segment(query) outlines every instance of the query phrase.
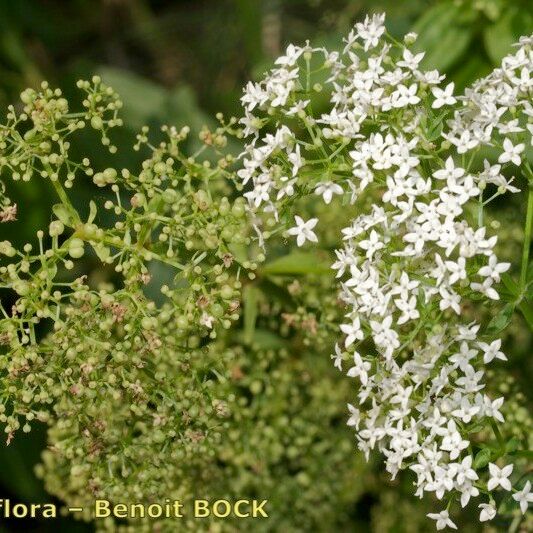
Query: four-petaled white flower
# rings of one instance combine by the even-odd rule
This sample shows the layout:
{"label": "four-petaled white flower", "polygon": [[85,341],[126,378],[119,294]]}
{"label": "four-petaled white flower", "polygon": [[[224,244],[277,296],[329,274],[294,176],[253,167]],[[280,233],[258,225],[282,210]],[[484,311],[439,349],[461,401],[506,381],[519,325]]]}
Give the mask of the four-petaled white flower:
{"label": "four-petaled white flower", "polygon": [[347,348],[357,340],[361,340],[364,338],[364,334],[361,328],[360,323],[359,317],[355,317],[351,324],[342,324],[340,327],[341,331],[347,335],[345,342],[345,347]]}
{"label": "four-petaled white flower", "polygon": [[525,150],[525,144],[521,143],[522,144],[513,145],[511,141],[507,137],[503,142],[504,152],[498,157],[498,162],[503,164],[508,162],[512,162],[514,164],[518,166],[521,164],[521,159],[520,154]]}
{"label": "four-petaled white flower", "polygon": [[456,524],[450,519],[448,510],[444,510],[439,513],[431,513],[427,514],[428,517],[436,521],[436,526],[437,530],[441,530],[449,527],[453,529],[457,529]]}
{"label": "four-petaled white flower", "polygon": [[315,194],[322,196],[325,203],[328,204],[331,202],[334,194],[341,195],[344,191],[341,186],[335,183],[331,182],[321,182],[316,186],[315,190]]}
{"label": "four-petaled white flower", "polygon": [[352,405],[351,404],[347,404],[349,412],[350,412],[350,416],[347,422],[348,427],[349,426],[353,426],[357,428],[359,427],[360,421],[360,411]]}
{"label": "four-petaled white flower", "polygon": [[512,487],[509,479],[508,479],[512,472],[515,465],[511,464],[507,465],[500,469],[495,463],[489,463],[490,478],[487,485],[488,490],[491,491],[500,486],[505,490],[510,491]]}
{"label": "four-petaled white flower", "polygon": [[486,365],[491,362],[495,359],[506,361],[507,359],[504,353],[500,351],[501,345],[501,339],[497,339],[490,344],[482,342],[478,342],[478,345],[484,353],[483,360]]}
{"label": "four-petaled white flower", "polygon": [[343,354],[338,344],[336,344],[335,347],[335,354],[331,355],[331,359],[334,361],[334,365],[338,370],[342,371],[342,364]]}
{"label": "four-petaled white flower", "polygon": [[451,105],[455,104],[457,100],[453,95],[454,87],[454,83],[450,82],[443,90],[438,87],[432,87],[431,90],[435,98],[432,104],[432,108],[437,109],[441,108],[445,105]]}
{"label": "four-petaled white flower", "polygon": [[297,215],[293,218],[295,218],[296,226],[290,228],[287,232],[289,235],[296,236],[297,244],[300,248],[307,240],[311,242],[318,242],[318,239],[316,235],[312,230],[316,225],[318,221],[318,218],[313,218],[307,221],[305,221]]}
{"label": "four-petaled white flower", "polygon": [[364,240],[359,243],[359,245],[362,249],[366,250],[366,257],[371,259],[375,252],[383,248],[385,244],[380,240],[379,235],[375,230],[372,230],[370,234],[369,239]]}
{"label": "four-petaled white flower", "polygon": [[533,493],[531,490],[531,482],[528,480],[525,484],[522,490],[518,491],[512,496],[514,500],[518,502],[522,513],[525,514],[530,503],[533,503]]}
{"label": "four-petaled white flower", "polygon": [[500,282],[500,274],[504,273],[508,271],[511,265],[507,262],[499,263],[497,258],[494,254],[489,257],[489,261],[487,265],[481,268],[478,273],[484,277],[490,277],[496,282]]}

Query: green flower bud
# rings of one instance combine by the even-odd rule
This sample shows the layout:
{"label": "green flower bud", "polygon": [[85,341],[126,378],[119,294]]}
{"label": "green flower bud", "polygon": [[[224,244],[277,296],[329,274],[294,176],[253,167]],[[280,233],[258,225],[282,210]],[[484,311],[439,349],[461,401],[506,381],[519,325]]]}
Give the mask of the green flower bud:
{"label": "green flower bud", "polygon": [[6,241],[0,241],[0,253],[9,257],[13,257],[16,253],[15,249],[9,241],[5,240]]}
{"label": "green flower bud", "polygon": [[77,259],[81,258],[84,254],[84,243],[81,239],[77,238],[75,238],[70,241],[68,253],[73,259]]}
{"label": "green flower bud", "polygon": [[59,220],[55,220],[50,223],[49,228],[49,235],[53,237],[61,235],[64,231],[65,228],[63,223]]}
{"label": "green flower bud", "polygon": [[13,288],[20,296],[24,296],[28,294],[30,292],[31,286],[29,282],[25,280],[18,280],[13,283]]}
{"label": "green flower bud", "polygon": [[238,204],[237,202],[233,205],[232,210],[232,214],[237,217],[239,218],[245,215],[245,208],[244,204],[239,202]]}

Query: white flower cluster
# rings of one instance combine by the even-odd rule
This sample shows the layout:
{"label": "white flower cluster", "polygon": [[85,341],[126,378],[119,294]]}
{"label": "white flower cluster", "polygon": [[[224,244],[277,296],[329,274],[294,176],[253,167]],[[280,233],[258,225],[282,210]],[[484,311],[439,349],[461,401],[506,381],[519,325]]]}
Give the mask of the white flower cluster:
{"label": "white flower cluster", "polygon": [[[457,153],[462,154],[481,145],[495,145],[503,150],[497,162],[501,164],[511,163],[518,166],[522,163],[527,138],[532,145],[533,124],[531,120],[533,116],[532,94],[533,88],[532,66],[533,60],[533,36],[521,38],[515,53],[504,58],[500,68],[494,69],[490,75],[473,84],[473,86],[465,91],[464,106],[455,111],[453,120],[449,121],[449,132],[442,135],[451,143],[457,147]],[[506,183],[499,174],[500,164],[495,168],[485,170],[488,181],[506,187]]]}
{"label": "white flower cluster", "polygon": [[[346,373],[360,382],[356,405],[349,405],[349,425],[355,427],[358,446],[367,456],[375,447],[386,456],[386,469],[394,476],[405,467],[416,473],[416,494],[434,493],[438,499],[456,495],[463,508],[472,497],[498,489],[511,490],[512,463],[501,468],[490,462],[489,472],[475,471],[470,437],[480,423],[505,422],[500,411],[504,398],[491,399],[484,391],[485,366],[496,360],[506,360],[499,339],[486,341],[480,337],[480,325],[462,318],[462,301],[476,294],[493,301],[500,298],[495,286],[511,265],[499,262],[493,250],[498,238],[488,235],[483,221],[483,206],[498,194],[518,191],[502,173],[502,167],[521,164],[525,145],[516,139],[532,134],[532,125],[523,122],[533,115],[531,103],[532,39],[522,38],[517,53],[504,59],[501,67],[460,97],[454,96],[454,83],[442,85],[444,75],[418,68],[424,55],[385,38],[384,16],[374,16],[355,26],[342,53],[316,48],[291,46],[263,82],[247,85],[243,98],[245,134],[252,139],[245,152],[239,176],[250,189],[245,194],[252,210],[273,213],[278,220],[300,198],[314,193],[329,205],[335,197],[359,206],[358,215],[343,232],[344,247],[336,251],[337,259],[333,266],[341,283],[341,298],[347,308],[342,341],[336,347],[335,364],[340,370],[347,355],[353,362]],[[316,242],[317,217],[306,221],[296,214],[296,225],[288,230],[300,247],[307,241]],[[485,161],[482,172],[472,171],[474,151],[483,143],[499,148],[498,165]],[[313,94],[325,91],[322,84],[311,85],[311,73],[325,73],[330,108],[314,117]],[[513,495],[524,513],[533,496],[528,484]],[[437,521],[437,528],[454,527],[447,510],[429,516]],[[480,504],[482,522],[496,515],[491,495],[489,502]],[[489,184],[495,185],[496,193],[486,201],[483,194]],[[443,132],[445,116],[453,117]],[[268,122],[272,129],[266,134],[261,131]]]}

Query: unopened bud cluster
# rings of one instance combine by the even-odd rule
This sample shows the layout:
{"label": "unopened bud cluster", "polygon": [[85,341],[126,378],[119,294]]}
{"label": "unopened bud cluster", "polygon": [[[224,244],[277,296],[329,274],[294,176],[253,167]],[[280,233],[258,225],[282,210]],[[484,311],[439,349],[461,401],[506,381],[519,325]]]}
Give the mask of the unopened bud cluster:
{"label": "unopened bud cluster", "polygon": [[[197,454],[207,454],[208,443],[217,440],[233,405],[217,390],[226,362],[207,350],[210,341],[239,318],[241,285],[264,258],[261,253],[248,252],[249,236],[244,199],[231,200],[231,156],[217,150],[224,146],[225,125],[213,132],[216,148],[206,144],[215,163],[200,161],[183,152],[189,129],[163,128],[164,140],[154,147],[149,142],[144,128],[137,147],[149,153],[139,169],[93,168],[88,159],[72,160],[69,149],[78,131],[88,127],[100,132],[102,143],[115,153],[107,131],[122,124],[117,114],[122,105],[116,93],[96,76],[91,82],[81,81],[77,85],[85,94],[82,112],[72,112],[66,99],[43,83],[39,91],[28,89],[22,93],[23,113],[8,110],[7,124],[0,127],[1,149],[0,165],[13,180],[47,180],[57,196],[48,228],[37,231],[36,240],[17,249],[8,239],[0,242],[0,287],[3,299],[14,304],[0,307],[0,372],[1,394],[0,419],[4,424],[8,444],[19,429],[28,432],[36,421],[50,423],[51,438],[72,431],[80,441],[76,449],[56,443],[53,451],[72,463],[82,455],[88,468],[105,453],[107,469],[119,476],[143,476],[143,461],[154,458],[154,448],[174,447],[173,460],[181,462]],[[91,200],[83,215],[74,207],[70,191],[77,180],[89,180],[111,192],[101,204]],[[84,269],[86,257],[100,264],[100,280]],[[3,221],[10,204],[5,199]],[[18,215],[28,216],[22,208]]]}

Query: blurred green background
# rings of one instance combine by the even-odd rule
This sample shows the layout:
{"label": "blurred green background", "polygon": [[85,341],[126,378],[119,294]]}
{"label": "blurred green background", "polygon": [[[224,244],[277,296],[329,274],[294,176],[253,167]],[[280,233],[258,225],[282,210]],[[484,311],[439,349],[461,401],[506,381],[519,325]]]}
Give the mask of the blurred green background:
{"label": "blurred green background", "polygon": [[[461,88],[490,71],[510,49],[512,42],[533,29],[533,7],[530,1],[483,0],[433,1],[410,0],[108,0],[0,0],[0,108],[15,104],[22,89],[36,85],[45,79],[71,96],[77,79],[98,73],[121,94],[124,104],[125,142],[144,124],[189,124],[193,129],[211,121],[210,117],[220,110],[229,115],[239,115],[239,98],[245,81],[260,76],[289,42],[338,45],[353,23],[368,13],[386,11],[389,31],[397,37],[413,30],[421,34],[417,47],[426,51],[424,66],[440,69]],[[46,440],[43,432],[33,431],[27,438],[18,438],[8,447],[0,446],[0,497],[29,502],[49,500],[32,471]],[[26,208],[24,222],[0,227],[0,240],[9,239],[18,243],[27,241],[48,222],[50,198],[44,184],[34,179],[31,184],[17,187],[11,197]],[[0,531],[91,531],[89,527],[65,519],[60,522],[0,521]],[[95,137],[84,147],[96,166],[105,165],[107,157]],[[87,185],[87,191],[80,190],[80,204],[93,190]],[[363,508],[372,502],[362,499],[361,509],[368,517],[371,511]],[[392,525],[387,531],[398,530]]]}

